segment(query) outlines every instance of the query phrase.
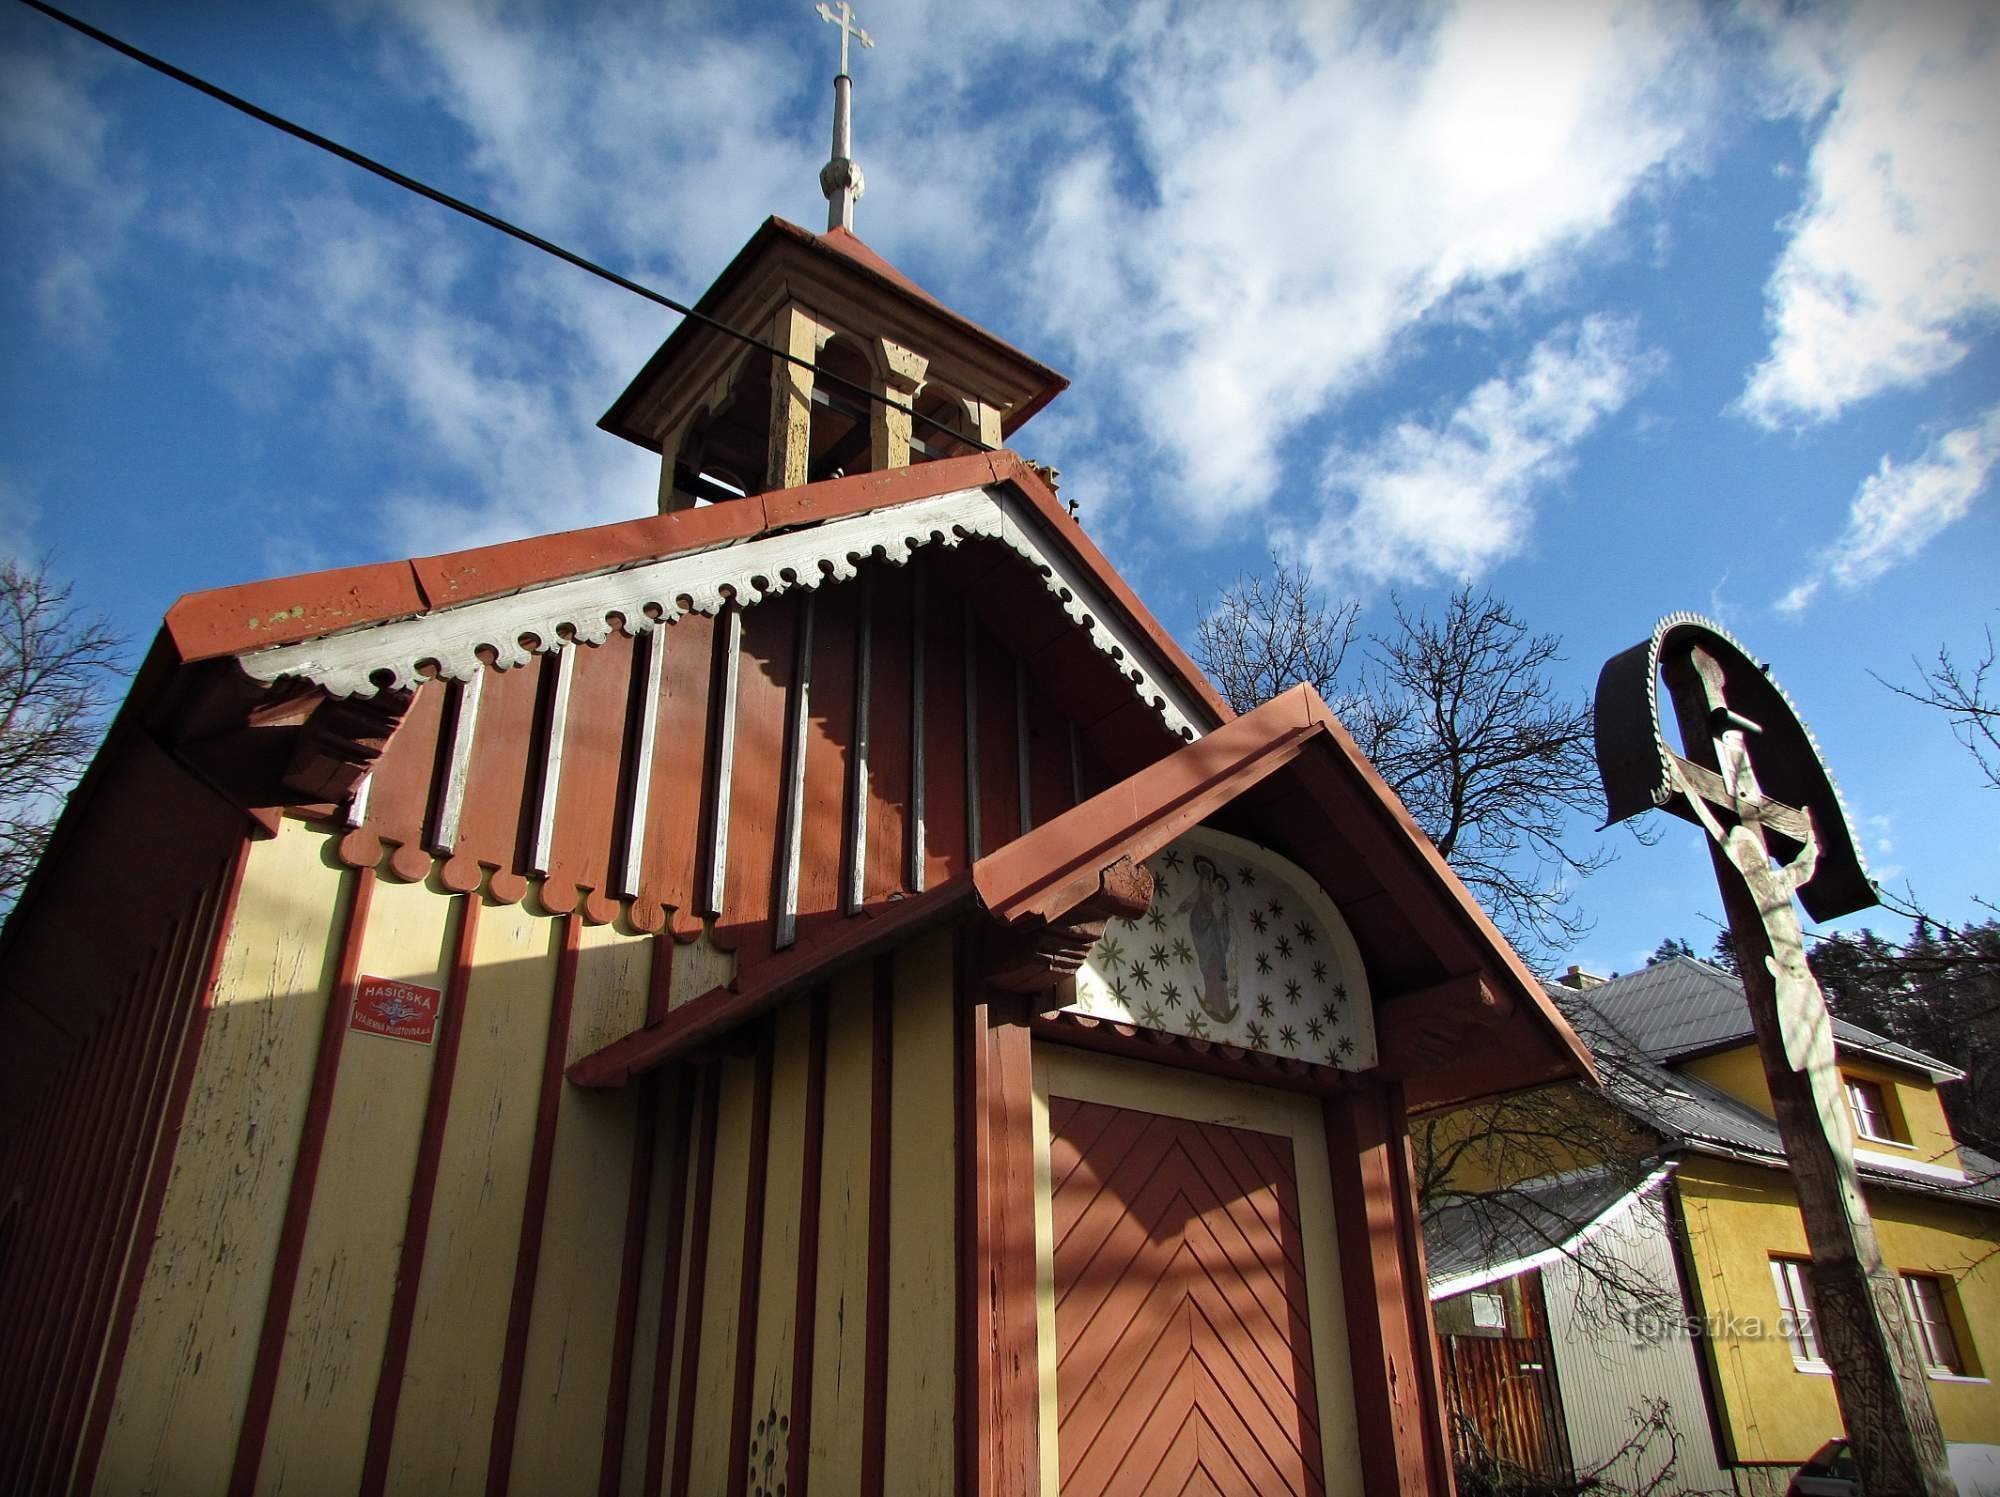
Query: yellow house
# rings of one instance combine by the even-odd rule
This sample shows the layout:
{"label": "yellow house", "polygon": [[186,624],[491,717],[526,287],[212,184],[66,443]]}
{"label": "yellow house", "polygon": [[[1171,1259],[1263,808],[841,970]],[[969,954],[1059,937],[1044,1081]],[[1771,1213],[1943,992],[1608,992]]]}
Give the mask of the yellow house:
{"label": "yellow house", "polygon": [[[1456,1141],[1491,1129],[1496,1139],[1452,1156],[1446,1201],[1425,1225],[1445,1367],[1479,1365],[1470,1335],[1532,1336],[1512,1364],[1547,1368],[1539,1402],[1500,1404],[1476,1385],[1457,1390],[1490,1444],[1523,1443],[1523,1406],[1534,1427],[1528,1447],[1581,1474],[1632,1434],[1629,1415],[1678,1372],[1691,1373],[1677,1418],[1682,1480],[1699,1470],[1718,1472],[1741,1494],[1782,1492],[1796,1466],[1843,1428],[1802,1273],[1810,1255],[1741,987],[1726,971],[1681,957],[1606,982],[1576,970],[1552,989],[1597,1055],[1617,1117],[1594,1118],[1595,1102],[1574,1096],[1558,1104],[1579,1121],[1540,1148],[1503,1140],[1535,1129],[1497,1126],[1492,1109],[1534,1107],[1517,1099],[1449,1115],[1432,1125],[1433,1140]],[[1901,1283],[1947,1440],[1982,1444],[2000,1439],[2000,1393],[1990,1377],[2000,1356],[2000,1163],[1954,1138],[1937,1089],[1964,1075],[1948,1064],[1836,1018],[1835,1046],[1858,1137],[1857,1153],[1883,1256]],[[1628,1306],[1620,1328],[1578,1323],[1568,1304],[1593,1255],[1616,1255],[1638,1281],[1654,1266],[1670,1302]],[[1528,1161],[1567,1148],[1613,1160],[1608,1169],[1532,1170]],[[1505,1186],[1505,1204],[1482,1214],[1473,1195]]]}

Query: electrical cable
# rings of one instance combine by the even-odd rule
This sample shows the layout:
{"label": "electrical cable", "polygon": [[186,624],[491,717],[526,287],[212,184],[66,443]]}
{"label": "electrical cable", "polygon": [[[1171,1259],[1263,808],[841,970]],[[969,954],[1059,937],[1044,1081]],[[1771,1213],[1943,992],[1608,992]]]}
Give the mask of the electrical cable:
{"label": "electrical cable", "polygon": [[138,63],[257,120],[430,201],[458,213],[702,325],[787,362],[814,371],[816,381],[826,381],[868,401],[907,413],[913,420],[980,451],[995,451],[984,443],[873,390],[847,380],[803,358],[641,284],[463,200],[431,186],[281,116],[93,26],[41,0],[19,0],[24,5]]}

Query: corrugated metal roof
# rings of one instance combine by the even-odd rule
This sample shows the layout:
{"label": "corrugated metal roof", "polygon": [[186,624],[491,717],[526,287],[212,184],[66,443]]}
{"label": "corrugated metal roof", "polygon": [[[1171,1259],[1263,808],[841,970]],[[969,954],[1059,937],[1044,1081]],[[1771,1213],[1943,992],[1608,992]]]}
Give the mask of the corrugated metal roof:
{"label": "corrugated metal roof", "polygon": [[[1781,1165],[1786,1153],[1776,1121],[1699,1078],[1667,1067],[1597,1000],[1608,988],[1628,982],[1623,979],[1581,991],[1554,984],[1545,985],[1597,1058],[1608,1096],[1630,1116],[1661,1136],[1669,1148],[1683,1146],[1746,1155]],[[1961,1143],[1958,1151],[1967,1177],[1962,1181],[1866,1163],[1859,1166],[1864,1179],[1929,1194],[1968,1199],[1986,1205],[2000,1203],[2000,1163]],[[1745,1000],[1732,978],[1701,962],[1684,963],[1719,977],[1741,1006]],[[1681,982],[1703,981],[1702,1002],[1715,985],[1700,974],[1682,975]],[[1649,989],[1674,991],[1671,982],[1655,982]]]}
{"label": "corrugated metal roof", "polygon": [[1425,1214],[1423,1225],[1428,1281],[1435,1286],[1489,1270],[1512,1265],[1568,1243],[1630,1192],[1634,1183],[1627,1172],[1603,1167],[1527,1183],[1504,1193],[1459,1197]]}
{"label": "corrugated metal roof", "polygon": [[[1665,1062],[1752,1038],[1753,1030],[1745,996],[1738,980],[1722,969],[1694,958],[1674,957],[1581,991],[1590,1004],[1602,1011],[1653,1059]],[[1836,1044],[1903,1063],[1942,1078],[1956,1079],[1964,1073],[1949,1064],[1837,1016],[1832,1020]]]}

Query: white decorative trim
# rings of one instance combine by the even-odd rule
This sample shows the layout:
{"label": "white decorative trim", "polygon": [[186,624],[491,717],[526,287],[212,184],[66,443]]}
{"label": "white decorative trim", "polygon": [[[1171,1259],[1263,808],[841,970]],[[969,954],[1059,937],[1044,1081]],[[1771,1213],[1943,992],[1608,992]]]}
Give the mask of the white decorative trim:
{"label": "white decorative trim", "polygon": [[1891,1172],[1910,1174],[1961,1184],[1966,1183],[1969,1178],[1963,1170],[1944,1165],[1912,1158],[1903,1158],[1871,1149],[1857,1147],[1854,1151],[1855,1162]]}
{"label": "white decorative trim", "polygon": [[431,851],[448,855],[456,851],[459,827],[468,784],[479,710],[486,672],[478,671],[458,683],[449,764],[431,841]]}
{"label": "white decorative trim", "polygon": [[656,750],[657,725],[663,678],[663,666],[666,638],[655,629],[640,644],[647,652],[645,683],[642,694],[630,800],[628,807],[620,894],[628,898],[637,897],[641,889],[651,781]]}
{"label": "white decorative trim", "polygon": [[575,646],[557,648],[555,664],[556,679],[548,727],[530,867],[533,872],[547,876],[549,871],[560,788],[568,709],[575,672]]}
{"label": "white decorative trim", "polygon": [[1031,564],[1074,624],[1087,631],[1094,646],[1116,663],[1133,691],[1177,735],[1192,740],[1209,714],[1174,679],[1148,642],[1108,621],[1113,612],[1093,581],[1042,545],[1039,523],[1003,485],[963,490],[795,530],[533,588],[432,613],[243,654],[237,658],[252,678],[269,683],[288,676],[310,680],[337,697],[372,696],[380,673],[394,686],[412,690],[425,678],[419,664],[433,661],[442,676],[467,680],[481,669],[480,647],[492,648],[502,670],[525,664],[534,654],[557,648],[568,630],[579,642],[600,643],[610,635],[612,615],[632,634],[653,630],[648,604],[669,624],[690,610],[715,616],[731,597],[746,607],[790,589],[853,579],[861,562],[877,554],[897,565],[928,543],[953,547],[969,537],[998,540]]}

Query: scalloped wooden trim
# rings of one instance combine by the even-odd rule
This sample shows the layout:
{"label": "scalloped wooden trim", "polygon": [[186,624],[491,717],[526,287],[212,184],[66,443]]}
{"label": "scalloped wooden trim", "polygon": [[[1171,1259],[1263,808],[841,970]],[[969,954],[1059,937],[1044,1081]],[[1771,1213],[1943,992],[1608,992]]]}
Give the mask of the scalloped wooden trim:
{"label": "scalloped wooden trim", "polygon": [[963,490],[822,524],[553,584],[425,615],[238,655],[244,671],[261,682],[303,677],[338,697],[371,696],[384,686],[410,690],[428,674],[425,665],[452,680],[468,680],[482,668],[482,648],[502,670],[520,665],[570,639],[600,644],[615,626],[632,635],[693,612],[715,615],[732,599],[746,608],[795,587],[817,588],[823,580],[846,581],[856,577],[860,563],[877,556],[899,566],[924,545],[956,546],[969,537],[999,541],[1032,565],[1068,616],[1119,669],[1136,696],[1184,741],[1199,737],[1207,712],[1172,680],[1171,672],[1139,635],[1108,624],[1109,602],[1085,573],[1040,544],[1029,510],[1001,484]]}

